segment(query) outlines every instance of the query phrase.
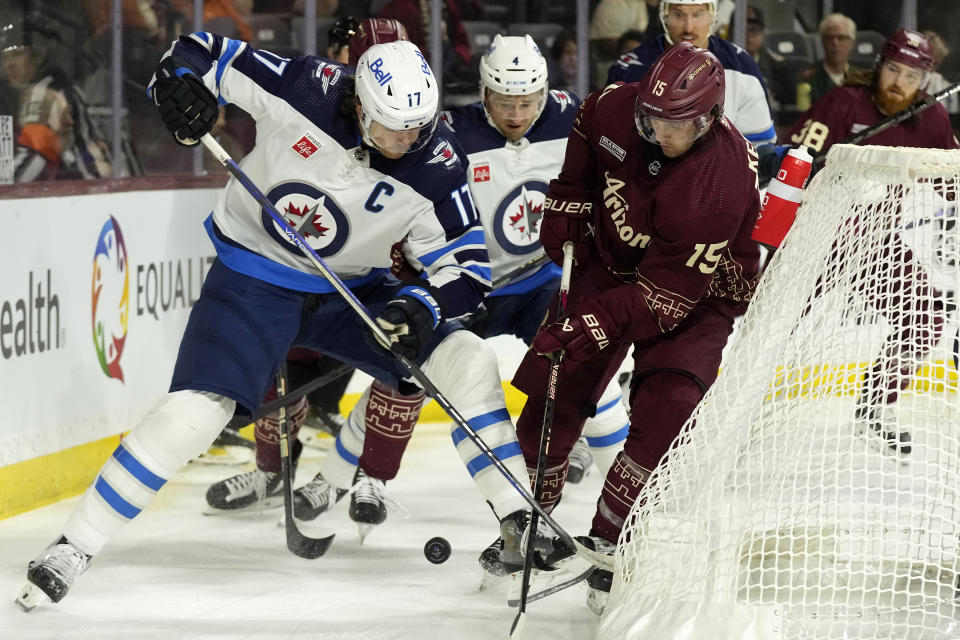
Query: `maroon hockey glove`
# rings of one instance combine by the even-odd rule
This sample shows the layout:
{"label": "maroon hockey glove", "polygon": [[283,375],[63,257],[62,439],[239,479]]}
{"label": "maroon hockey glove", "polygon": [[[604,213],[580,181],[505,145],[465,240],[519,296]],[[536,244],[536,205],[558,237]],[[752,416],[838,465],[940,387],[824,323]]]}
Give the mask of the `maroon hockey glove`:
{"label": "maroon hockey glove", "polygon": [[577,265],[584,266],[592,252],[593,241],[592,232],[587,219],[555,214],[547,214],[541,219],[540,240],[548,257],[555,263],[562,266],[563,258],[563,252],[562,248],[565,242],[570,241],[574,243],[574,259]]}
{"label": "maroon hockey glove", "polygon": [[602,350],[609,347],[612,340],[619,337],[619,331],[605,311],[597,304],[589,300],[584,300],[575,304],[566,317],[554,323],[542,326],[532,343],[533,348],[540,354],[547,354],[560,350],[564,351],[565,360],[573,366],[583,363]]}
{"label": "maroon hockey glove", "polygon": [[390,254],[391,260],[390,273],[400,280],[408,280],[417,279],[420,274],[407,260],[403,252],[403,240],[392,245]]}

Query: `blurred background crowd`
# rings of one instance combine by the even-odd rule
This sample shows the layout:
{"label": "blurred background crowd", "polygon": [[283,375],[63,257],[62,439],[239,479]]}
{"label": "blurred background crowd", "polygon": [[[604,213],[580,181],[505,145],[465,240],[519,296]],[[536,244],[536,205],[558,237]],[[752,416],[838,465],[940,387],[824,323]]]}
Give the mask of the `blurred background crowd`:
{"label": "blurred background crowd", "polygon": [[[442,105],[453,106],[478,100],[477,61],[497,33],[533,36],[550,64],[549,87],[584,94],[605,84],[610,65],[639,44],[664,32],[655,0],[0,0],[0,182],[103,178],[218,171],[215,161],[175,147],[144,90],[162,54],[179,34],[200,29],[238,38],[287,58],[309,53],[346,61],[346,42],[359,19],[372,16],[394,18],[405,25],[409,38],[423,50],[443,84]],[[719,0],[714,33],[743,47],[755,58],[765,78],[770,106],[778,132],[786,130],[816,99],[854,70],[872,67],[885,38],[904,25],[926,32],[933,44],[937,68],[927,79],[930,94],[954,83],[960,75],[960,2],[952,0]],[[236,107],[225,105],[214,134],[237,159],[254,144],[253,121]],[[960,128],[960,108],[955,97],[945,103],[955,128]]]}

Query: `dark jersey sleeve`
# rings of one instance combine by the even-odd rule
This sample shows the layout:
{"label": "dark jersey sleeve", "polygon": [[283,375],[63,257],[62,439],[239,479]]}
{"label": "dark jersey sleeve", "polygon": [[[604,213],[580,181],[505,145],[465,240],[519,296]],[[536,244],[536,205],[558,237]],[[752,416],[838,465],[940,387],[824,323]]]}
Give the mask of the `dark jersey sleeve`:
{"label": "dark jersey sleeve", "polygon": [[845,137],[850,128],[849,115],[851,104],[849,89],[836,87],[828,92],[799,117],[787,134],[786,139],[787,144],[807,146],[814,153],[822,152]]}

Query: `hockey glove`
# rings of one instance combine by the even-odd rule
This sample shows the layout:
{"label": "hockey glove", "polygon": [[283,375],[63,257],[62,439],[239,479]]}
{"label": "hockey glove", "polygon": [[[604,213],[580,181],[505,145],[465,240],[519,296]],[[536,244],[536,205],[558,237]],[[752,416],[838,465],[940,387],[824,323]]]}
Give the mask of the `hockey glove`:
{"label": "hockey glove", "polygon": [[619,337],[619,331],[605,310],[592,301],[586,300],[575,304],[567,316],[553,323],[542,326],[533,341],[532,346],[539,354],[547,354],[563,349],[565,360],[572,366],[576,366],[588,360],[600,351],[609,347],[612,340]]}
{"label": "hockey glove", "polygon": [[416,361],[429,344],[433,336],[434,331],[441,321],[441,309],[433,295],[423,286],[409,286],[401,289],[398,297],[388,303],[376,320],[389,342],[385,345],[377,335],[377,342],[382,346],[412,361]]}
{"label": "hockey glove", "polygon": [[583,218],[574,218],[566,215],[548,214],[541,219],[540,232],[540,241],[548,257],[555,263],[562,266],[563,258],[563,246],[566,241],[574,242],[574,261],[581,266],[585,265],[592,251],[593,241],[593,231],[588,220]]}
{"label": "hockey glove", "polygon": [[158,109],[161,119],[179,144],[186,146],[198,145],[200,137],[212,130],[217,121],[219,115],[217,98],[188,67],[171,56],[164,59],[157,69],[153,92],[154,101]]}

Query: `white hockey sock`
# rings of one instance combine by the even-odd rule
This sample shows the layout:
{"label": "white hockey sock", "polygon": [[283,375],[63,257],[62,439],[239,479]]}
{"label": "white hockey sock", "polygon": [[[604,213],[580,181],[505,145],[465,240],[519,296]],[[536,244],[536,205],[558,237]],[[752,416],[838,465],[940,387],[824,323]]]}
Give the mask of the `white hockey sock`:
{"label": "white hockey sock", "polygon": [[334,486],[340,489],[349,489],[352,485],[359,458],[363,452],[365,431],[365,414],[370,395],[369,385],[349,414],[346,424],[335,439],[334,445],[326,455],[320,471],[324,478]]}
{"label": "white hockey sock", "polygon": [[[514,426],[506,409],[496,355],[490,346],[477,336],[467,331],[455,331],[442,341],[423,365],[424,372],[458,411],[466,418],[467,422],[506,467],[524,487],[528,488],[527,471]],[[459,454],[482,496],[490,503],[499,519],[517,510],[528,508],[526,501],[471,440],[463,428],[453,425],[451,436]]]}
{"label": "white hockey sock", "polygon": [[187,390],[166,394],[120,444],[101,469],[96,479],[86,491],[64,527],[63,534],[80,549],[91,555],[98,553],[113,534],[142,511],[150,502],[165,482],[190,460],[207,449],[233,414],[235,402],[217,394]]}
{"label": "white hockey sock", "polygon": [[624,441],[629,431],[630,420],[622,400],[621,388],[614,377],[608,385],[599,401],[596,416],[587,420],[584,426],[583,433],[594,459],[594,463],[603,478],[605,477],[618,453],[622,450]]}

